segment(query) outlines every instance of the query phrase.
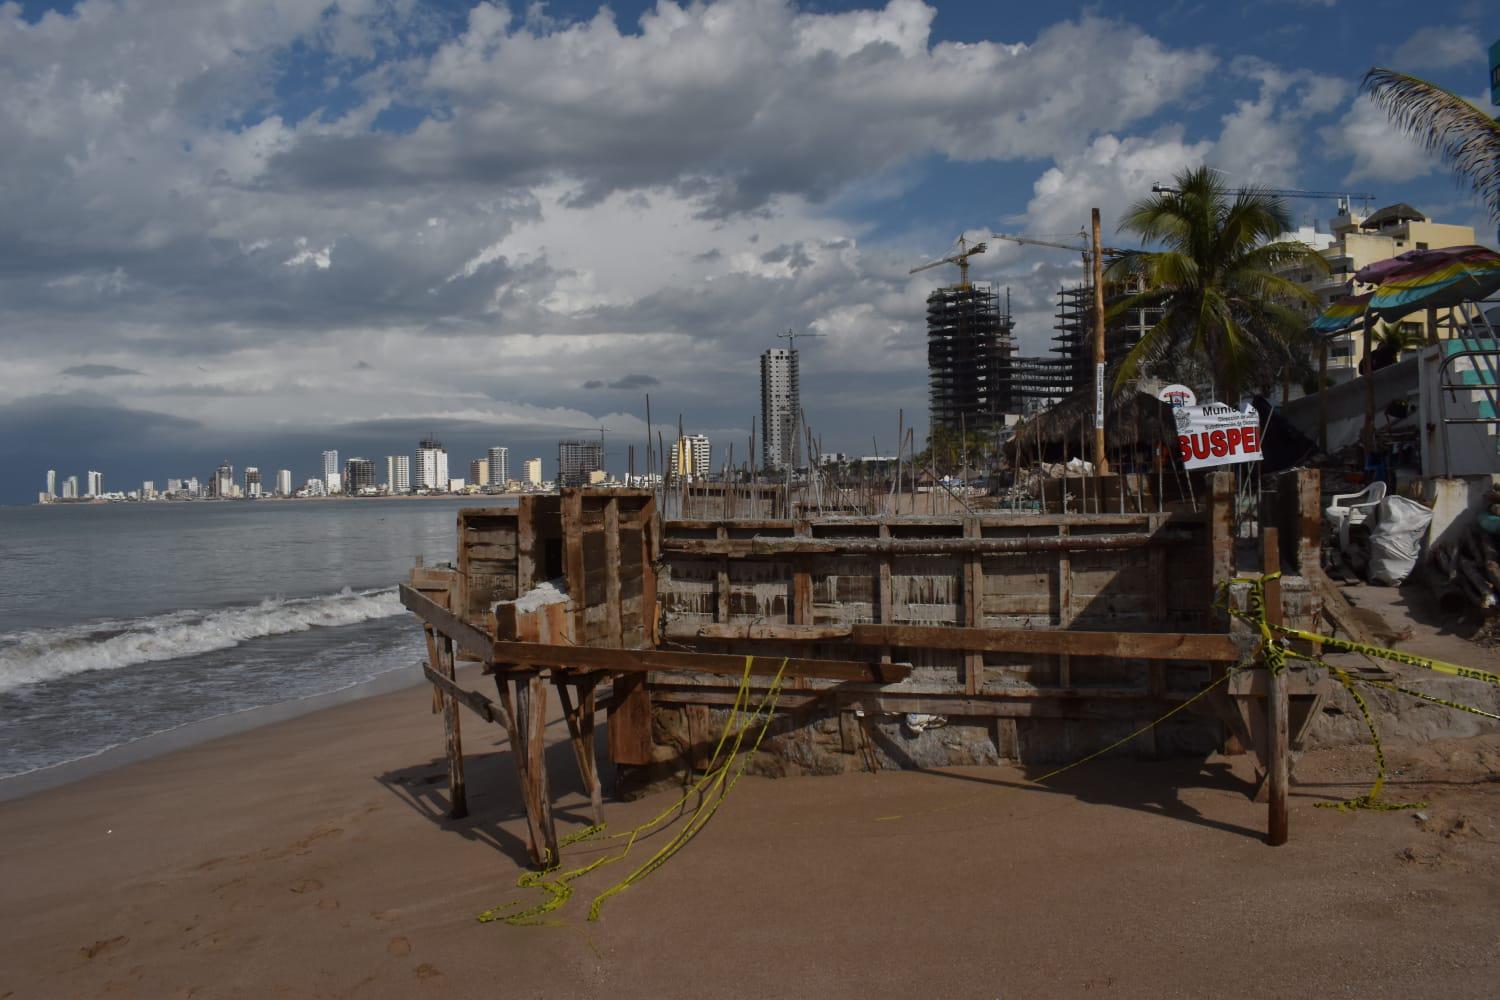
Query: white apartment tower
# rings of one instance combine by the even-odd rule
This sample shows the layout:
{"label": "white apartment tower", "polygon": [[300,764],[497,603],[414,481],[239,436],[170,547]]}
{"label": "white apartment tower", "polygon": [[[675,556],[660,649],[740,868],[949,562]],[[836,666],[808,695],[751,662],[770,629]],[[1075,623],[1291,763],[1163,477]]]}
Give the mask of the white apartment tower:
{"label": "white apartment tower", "polygon": [[100,496],[104,493],[102,472],[91,470],[87,472],[87,491],[86,496],[91,497],[96,497]]}
{"label": "white apartment tower", "polygon": [[699,434],[682,436],[677,441],[671,455],[670,471],[673,481],[680,478],[703,479],[711,474],[711,444],[706,436]]}
{"label": "white apartment tower", "polygon": [[328,493],[336,493],[340,491],[341,479],[341,470],[338,451],[334,450],[326,450],[322,453],[323,471],[323,479]]}
{"label": "white apartment tower", "polygon": [[405,494],[411,492],[410,463],[410,456],[404,455],[386,456],[386,483],[388,492],[392,494]]}
{"label": "white apartment tower", "polygon": [[417,456],[417,488],[441,491],[447,491],[450,483],[449,475],[448,456],[441,442],[431,438],[420,441]]}
{"label": "white apartment tower", "polygon": [[797,422],[797,416],[800,412],[800,387],[798,354],[795,349],[772,348],[761,354],[761,376],[762,466],[769,470],[783,469],[792,464]]}
{"label": "white apartment tower", "polygon": [[482,458],[471,461],[469,469],[469,482],[481,486],[489,483],[489,459]]}
{"label": "white apartment tower", "polygon": [[276,495],[284,497],[290,496],[292,492],[292,475],[290,469],[282,469],[277,472],[276,487]]}
{"label": "white apartment tower", "polygon": [[56,497],[57,479],[57,475],[56,470],[48,470],[46,480],[47,484],[46,489],[46,494],[48,498]]}
{"label": "white apartment tower", "polygon": [[508,448],[497,446],[488,449],[488,477],[486,481],[488,485],[504,487],[509,480]]}
{"label": "white apartment tower", "polygon": [[78,489],[79,483],[76,475],[67,477],[63,482],[62,489],[62,497],[66,499],[74,499],[78,497]]}
{"label": "white apartment tower", "polygon": [[542,460],[539,456],[525,460],[524,465],[524,472],[525,480],[529,485],[540,487],[543,481]]}
{"label": "white apartment tower", "polygon": [[244,493],[245,497],[257,498],[262,495],[262,481],[258,467],[246,467],[243,472],[244,480]]}

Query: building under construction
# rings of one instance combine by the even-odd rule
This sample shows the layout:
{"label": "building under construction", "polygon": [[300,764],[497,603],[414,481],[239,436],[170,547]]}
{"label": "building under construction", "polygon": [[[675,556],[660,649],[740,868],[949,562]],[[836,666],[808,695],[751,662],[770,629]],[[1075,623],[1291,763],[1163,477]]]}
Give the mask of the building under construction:
{"label": "building under construction", "polygon": [[1011,367],[1014,323],[1009,308],[1009,294],[1003,311],[993,286],[965,282],[933,291],[927,299],[930,424],[932,430],[984,430],[1003,424],[1006,412],[1015,412],[1011,391]]}
{"label": "building under construction", "polygon": [[[1057,332],[1054,351],[1059,360],[1056,370],[1059,374],[1066,373],[1067,384],[1059,384],[1062,397],[1091,385],[1093,378],[1093,284],[1081,284],[1074,287],[1059,288],[1054,327]],[[1160,307],[1134,309],[1110,319],[1105,334],[1106,361],[1112,366],[1125,356],[1161,318]],[[1137,278],[1124,283],[1105,283],[1107,304],[1139,291],[1140,285]]]}

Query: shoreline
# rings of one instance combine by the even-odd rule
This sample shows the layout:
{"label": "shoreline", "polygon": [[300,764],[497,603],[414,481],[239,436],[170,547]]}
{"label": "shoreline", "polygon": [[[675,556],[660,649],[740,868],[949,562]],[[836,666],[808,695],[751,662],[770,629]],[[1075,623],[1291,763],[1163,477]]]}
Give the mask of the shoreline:
{"label": "shoreline", "polygon": [[419,664],[393,668],[366,679],[329,691],[188,722],[73,759],[0,778],[0,803],[13,801],[74,783],[124,767],[229,736],[245,733],[345,704],[395,692],[424,683]]}

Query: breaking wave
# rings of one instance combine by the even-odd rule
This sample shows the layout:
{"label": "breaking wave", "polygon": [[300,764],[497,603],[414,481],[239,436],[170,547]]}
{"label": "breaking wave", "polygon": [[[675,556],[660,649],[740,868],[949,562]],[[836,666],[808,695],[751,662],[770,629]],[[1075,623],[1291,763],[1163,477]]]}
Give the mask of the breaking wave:
{"label": "breaking wave", "polygon": [[337,594],[291,599],[271,598],[254,605],[208,611],[186,610],[126,621],[110,621],[0,635],[0,692],[87,671],[115,669],[228,649],[253,639],[306,631],[314,628],[346,625],[401,614],[404,610],[394,589],[355,591],[346,588]]}

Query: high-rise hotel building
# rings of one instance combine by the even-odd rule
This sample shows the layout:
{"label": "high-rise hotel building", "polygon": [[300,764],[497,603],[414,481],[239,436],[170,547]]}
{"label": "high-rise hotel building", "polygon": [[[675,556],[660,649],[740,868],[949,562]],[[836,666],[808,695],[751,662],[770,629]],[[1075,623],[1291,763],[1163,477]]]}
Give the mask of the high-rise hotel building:
{"label": "high-rise hotel building", "polygon": [[769,470],[785,468],[792,463],[798,415],[800,411],[800,382],[798,352],[794,349],[773,348],[763,353],[761,359],[762,466]]}
{"label": "high-rise hotel building", "polygon": [[441,442],[434,439],[425,439],[420,442],[417,457],[417,477],[416,488],[441,491],[447,491],[449,487],[449,474],[448,455]]}
{"label": "high-rise hotel building", "polygon": [[411,492],[410,463],[410,457],[406,455],[386,456],[386,481],[387,491],[392,494],[405,494]]}
{"label": "high-rise hotel building", "polygon": [[488,449],[488,476],[486,482],[492,486],[504,487],[509,480],[508,448],[498,446]]}

